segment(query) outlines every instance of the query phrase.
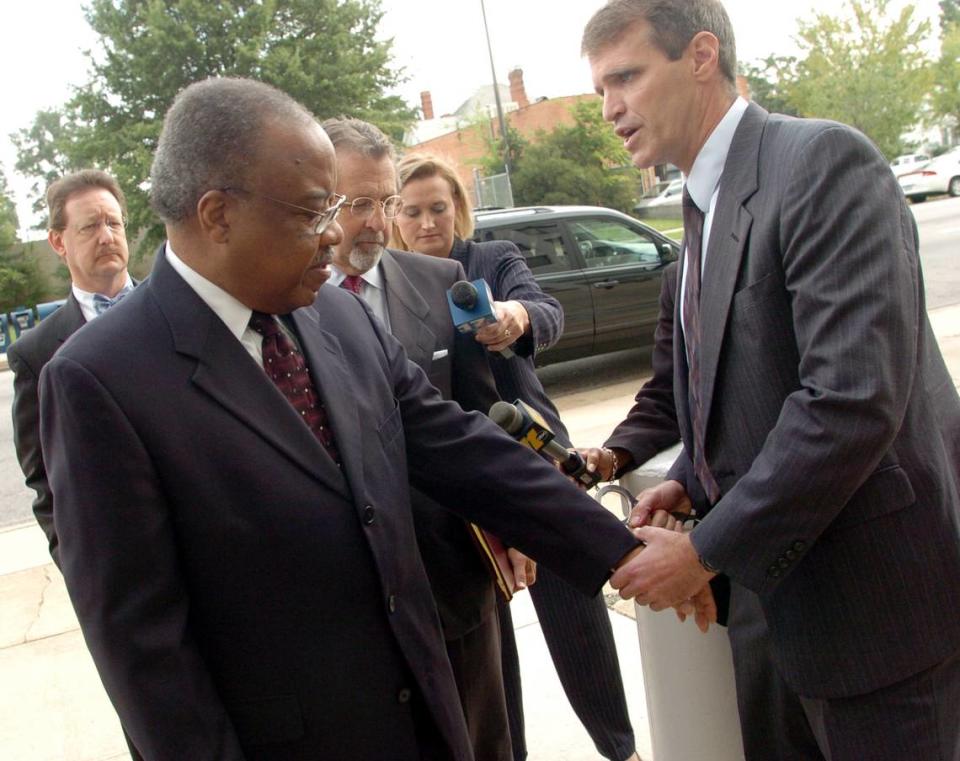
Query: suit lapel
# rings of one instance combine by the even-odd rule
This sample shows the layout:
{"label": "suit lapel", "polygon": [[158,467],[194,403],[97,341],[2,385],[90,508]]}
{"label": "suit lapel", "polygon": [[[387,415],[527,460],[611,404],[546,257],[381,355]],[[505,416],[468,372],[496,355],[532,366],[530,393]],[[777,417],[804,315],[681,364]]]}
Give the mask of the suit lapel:
{"label": "suit lapel", "polygon": [[429,370],[437,338],[427,325],[430,307],[410,282],[408,278],[389,251],[385,251],[381,260],[387,296],[387,303],[391,332],[407,350],[408,358],[425,370]]}
{"label": "suit lapel", "polygon": [[349,497],[349,493],[342,475],[316,438],[286,399],[216,315],[168,264],[161,251],[150,279],[146,285],[154,296],[170,325],[176,351],[197,361],[190,380],[224,408],[313,477]]}
{"label": "suit lapel", "polygon": [[700,360],[704,422],[708,425],[722,343],[733,297],[753,218],[745,206],[747,199],[755,193],[758,187],[758,154],[763,131],[768,115],[763,109],[751,104],[746,110],[736,131],[725,163],[717,202],[712,220],[706,264],[703,274],[701,292],[701,325]]}
{"label": "suit lapel", "polygon": [[351,493],[343,474],[350,483],[363,484],[363,452],[359,411],[354,394],[355,385],[345,364],[338,338],[321,328],[317,311],[310,306],[296,311],[292,314],[314,383],[323,402],[333,430],[344,473],[340,472],[329,457],[324,456],[324,462],[332,472],[327,472],[330,478],[336,477],[340,491],[350,499]]}
{"label": "suit lapel", "polygon": [[[75,332],[86,323],[79,303],[71,290],[66,302],[58,311],[62,310],[62,315],[57,321],[56,339],[59,345],[63,343]],[[47,318],[51,319],[53,315]]]}

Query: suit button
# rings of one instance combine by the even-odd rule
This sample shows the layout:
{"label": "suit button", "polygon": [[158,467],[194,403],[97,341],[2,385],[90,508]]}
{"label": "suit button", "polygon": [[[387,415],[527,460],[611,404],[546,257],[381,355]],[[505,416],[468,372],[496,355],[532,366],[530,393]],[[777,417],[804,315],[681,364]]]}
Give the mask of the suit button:
{"label": "suit button", "polygon": [[806,548],[806,544],[803,540],[799,540],[793,543],[793,550],[801,554]]}
{"label": "suit button", "polygon": [[770,577],[776,578],[781,575],[781,571],[779,567],[775,564],[769,567],[767,572]]}
{"label": "suit button", "polygon": [[396,599],[396,595],[390,594],[387,602],[389,613],[395,613],[397,605]]}
{"label": "suit button", "polygon": [[785,556],[788,560],[793,561],[798,557],[798,553],[791,549],[785,552]]}
{"label": "suit button", "polygon": [[403,688],[399,690],[397,698],[399,703],[404,704],[409,702],[412,696],[411,690],[407,688]]}
{"label": "suit button", "polygon": [[364,524],[368,525],[372,525],[375,521],[375,508],[371,505],[365,505],[363,512],[363,520]]}
{"label": "suit button", "polygon": [[778,565],[779,563],[780,568],[785,569],[790,565],[790,561],[785,557],[781,556],[778,560]]}

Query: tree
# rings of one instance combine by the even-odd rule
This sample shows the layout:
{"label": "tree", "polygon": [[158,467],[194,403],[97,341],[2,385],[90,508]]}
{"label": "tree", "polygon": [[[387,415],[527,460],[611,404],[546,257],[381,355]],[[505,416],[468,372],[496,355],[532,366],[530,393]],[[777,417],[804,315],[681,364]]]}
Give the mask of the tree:
{"label": "tree", "polygon": [[17,233],[19,226],[19,222],[14,201],[10,195],[5,174],[0,168],[0,252],[5,252],[17,242],[18,237]]}
{"label": "tree", "polygon": [[934,67],[934,89],[932,101],[934,113],[942,117],[952,118],[954,124],[960,125],[960,22],[950,24],[944,29],[941,41],[941,55]]}
{"label": "tree", "polygon": [[[559,125],[548,133],[541,131],[531,140],[510,133],[513,168],[511,178],[514,200],[518,205],[549,205],[576,204],[599,205],[627,211],[632,207],[639,178],[619,140],[602,118],[600,100],[579,101],[572,109],[573,125]],[[489,143],[490,153],[483,161],[484,168],[502,167],[502,147],[498,140]]]}
{"label": "tree", "polygon": [[940,8],[940,19],[941,29],[945,31],[948,26],[952,24],[955,25],[960,24],[960,1],[956,0],[940,0],[939,4]]}
{"label": "tree", "polygon": [[769,112],[797,116],[797,111],[789,102],[784,94],[781,82],[793,80],[797,60],[793,57],[780,57],[772,55],[754,63],[744,63],[740,65],[740,72],[747,80],[752,100]]}
{"label": "tree", "polygon": [[930,30],[929,22],[915,20],[913,5],[906,5],[898,16],[890,16],[888,0],[848,0],[844,6],[846,14],[836,17],[817,13],[809,20],[800,22],[798,41],[805,55],[798,60],[793,79],[782,83],[786,99],[801,115],[832,119],[852,125],[867,135],[889,159],[901,151],[901,134],[917,122],[922,102],[930,87],[931,71],[920,45]]}
{"label": "tree", "polygon": [[164,115],[177,92],[190,83],[211,76],[247,76],[275,85],[311,109],[320,118],[348,114],[368,119],[398,139],[415,114],[400,98],[383,94],[402,80],[401,72],[390,67],[392,40],[381,41],[376,38],[382,14],[379,0],[222,0],[213,3],[196,0],[92,0],[85,16],[99,37],[96,52],[87,52],[92,77],[61,109],[40,112],[31,127],[20,131],[15,140],[19,152],[17,169],[37,180],[36,190],[66,171],[97,165],[115,175],[127,194],[129,209],[128,237],[135,241],[142,230],[151,231],[138,250],[149,250],[163,235],[148,207],[145,186]]}

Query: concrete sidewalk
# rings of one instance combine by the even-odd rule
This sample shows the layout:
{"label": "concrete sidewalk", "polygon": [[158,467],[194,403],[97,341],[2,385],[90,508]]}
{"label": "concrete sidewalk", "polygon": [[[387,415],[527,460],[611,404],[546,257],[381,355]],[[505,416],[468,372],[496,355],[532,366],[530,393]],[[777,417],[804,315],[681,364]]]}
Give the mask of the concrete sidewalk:
{"label": "concrete sidewalk", "polygon": [[[0,708],[0,757],[6,761],[107,761],[128,757],[116,718],[85,648],[59,572],[50,562],[41,530],[32,524],[0,532]],[[528,595],[519,594],[512,606],[523,671],[523,683],[530,761],[592,761],[600,758],[562,693]],[[637,379],[596,393],[573,394],[556,400],[575,442],[586,446],[599,444],[624,415],[641,380]],[[652,759],[639,653],[632,604],[620,601],[610,610],[639,751],[645,761]],[[955,384],[960,388],[960,305],[930,311],[930,318]]]}

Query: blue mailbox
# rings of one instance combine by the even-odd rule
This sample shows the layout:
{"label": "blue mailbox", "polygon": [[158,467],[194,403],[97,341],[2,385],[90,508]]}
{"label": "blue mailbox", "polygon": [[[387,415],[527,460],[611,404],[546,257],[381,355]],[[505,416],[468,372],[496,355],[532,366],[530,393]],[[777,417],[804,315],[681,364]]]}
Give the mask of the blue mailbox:
{"label": "blue mailbox", "polygon": [[0,314],[0,353],[5,353],[9,345],[8,320],[6,314]]}
{"label": "blue mailbox", "polygon": [[21,307],[10,312],[10,320],[13,325],[16,337],[19,337],[23,331],[33,327],[35,323],[35,317],[32,309]]}
{"label": "blue mailbox", "polygon": [[57,310],[61,306],[66,303],[66,299],[59,299],[59,300],[47,302],[39,303],[36,305],[37,319],[41,321]]}

